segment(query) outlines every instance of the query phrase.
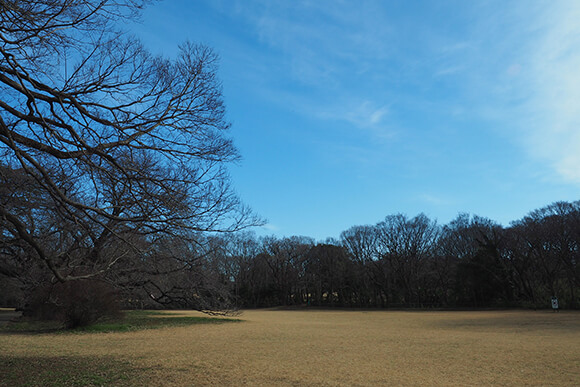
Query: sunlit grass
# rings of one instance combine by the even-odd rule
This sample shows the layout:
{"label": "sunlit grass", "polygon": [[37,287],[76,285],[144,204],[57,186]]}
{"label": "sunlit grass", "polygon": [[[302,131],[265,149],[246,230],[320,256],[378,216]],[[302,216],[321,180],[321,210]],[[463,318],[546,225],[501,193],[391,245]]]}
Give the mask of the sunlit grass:
{"label": "sunlit grass", "polygon": [[[63,385],[79,385],[75,380],[84,380],[87,385],[167,385],[180,386],[203,385],[302,386],[437,385],[580,385],[580,313],[568,311],[553,313],[546,311],[409,312],[405,311],[275,310],[253,310],[242,313],[242,323],[184,323],[209,318],[197,312],[137,312],[120,327],[101,326],[102,331],[63,333],[0,333],[0,346],[3,350],[0,375],[29,375],[29,380],[41,380],[36,385],[46,385],[52,379],[61,380],[73,363],[78,365]],[[54,367],[62,373],[46,374],[52,363],[61,364]],[[159,329],[137,328],[150,323]],[[160,323],[138,321],[176,319]]]}

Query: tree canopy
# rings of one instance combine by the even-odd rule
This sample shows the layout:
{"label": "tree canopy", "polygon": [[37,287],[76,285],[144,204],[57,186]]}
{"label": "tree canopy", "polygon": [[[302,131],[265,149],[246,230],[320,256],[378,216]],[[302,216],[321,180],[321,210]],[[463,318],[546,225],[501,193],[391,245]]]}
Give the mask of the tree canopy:
{"label": "tree canopy", "polygon": [[184,42],[176,59],[151,55],[135,37],[120,28],[124,21],[136,18],[147,0],[101,0],[33,1],[1,0],[0,5],[0,178],[3,184],[0,208],[1,246],[5,271],[15,270],[25,261],[41,263],[54,279],[61,282],[104,275],[129,257],[141,255],[159,240],[177,238],[194,242],[201,234],[209,232],[231,232],[260,223],[260,219],[244,206],[232,189],[226,167],[240,157],[227,133],[230,125],[226,118],[221,85],[217,76],[218,58],[209,46]]}

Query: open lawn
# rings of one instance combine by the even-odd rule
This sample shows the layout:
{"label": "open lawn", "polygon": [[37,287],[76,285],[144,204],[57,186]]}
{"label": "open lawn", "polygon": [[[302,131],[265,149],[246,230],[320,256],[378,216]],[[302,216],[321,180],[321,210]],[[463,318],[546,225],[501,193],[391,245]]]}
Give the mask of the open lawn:
{"label": "open lawn", "polygon": [[[220,324],[168,325],[162,328],[110,333],[0,333],[0,386],[11,386],[20,384],[66,386],[72,385],[169,386],[216,385],[285,386],[456,385],[546,385],[569,386],[580,385],[580,313],[564,311],[555,314],[550,311],[485,311],[463,312],[389,311],[250,310],[237,317],[244,322]],[[174,315],[201,316],[196,312],[180,312]]]}

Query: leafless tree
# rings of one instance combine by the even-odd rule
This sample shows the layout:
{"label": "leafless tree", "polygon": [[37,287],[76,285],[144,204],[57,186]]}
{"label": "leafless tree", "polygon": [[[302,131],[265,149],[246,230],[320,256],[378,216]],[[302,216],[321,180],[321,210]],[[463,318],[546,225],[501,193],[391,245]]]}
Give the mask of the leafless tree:
{"label": "leafless tree", "polygon": [[305,269],[305,260],[308,253],[314,244],[314,240],[311,238],[294,236],[292,237],[279,239],[274,237],[266,237],[261,239],[266,264],[268,265],[271,276],[274,281],[274,288],[281,305],[299,304],[304,302],[304,298],[307,297],[306,284],[304,281]]}
{"label": "leafless tree", "polygon": [[346,250],[354,263],[353,268],[355,277],[357,278],[355,289],[359,306],[371,306],[381,305],[383,299],[382,295],[386,277],[383,266],[378,257],[378,231],[375,226],[365,225],[363,226],[354,226],[342,232],[340,236],[342,245]]}
{"label": "leafless tree", "polygon": [[[520,221],[514,223],[512,227],[512,233],[523,246],[513,251],[512,265],[520,264],[518,275],[532,269],[535,275],[540,274],[543,278],[543,282],[548,293],[541,294],[544,300],[556,295],[567,300],[567,306],[577,308],[578,298],[577,293],[580,288],[580,271],[578,263],[580,252],[580,201],[574,202],[556,202],[531,212]],[[542,289],[538,285],[535,289]],[[532,301],[536,302],[535,296]]]}
{"label": "leafless tree", "polygon": [[421,286],[424,279],[425,269],[427,263],[434,253],[435,245],[440,233],[440,229],[436,222],[431,220],[425,214],[420,214],[410,219],[404,214],[386,216],[384,221],[377,225],[379,245],[378,250],[382,260],[388,269],[391,278],[396,288],[402,290],[402,300],[409,305],[422,298],[418,291],[426,286]]}
{"label": "leafless tree", "polygon": [[362,263],[366,263],[377,259],[376,252],[377,254],[377,232],[375,226],[364,225],[366,226],[354,226],[342,232],[340,236],[341,238],[341,243],[355,260]]}
{"label": "leafless tree", "polygon": [[209,47],[185,42],[174,61],[150,54],[139,41],[119,28],[123,22],[134,19],[147,1],[135,0],[36,0],[32,1],[0,0],[0,160],[4,175],[20,184],[0,200],[0,222],[3,241],[26,250],[25,255],[41,262],[54,279],[64,281],[103,275],[141,247],[150,245],[162,234],[172,238],[188,239],[200,233],[236,231],[261,222],[232,192],[226,165],[239,159],[238,152],[226,134],[230,125],[225,118],[225,108],[217,73],[218,57]]}

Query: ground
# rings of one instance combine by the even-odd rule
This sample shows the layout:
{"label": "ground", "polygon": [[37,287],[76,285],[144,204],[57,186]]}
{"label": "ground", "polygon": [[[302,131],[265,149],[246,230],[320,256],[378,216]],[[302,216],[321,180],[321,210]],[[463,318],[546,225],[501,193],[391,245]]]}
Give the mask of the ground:
{"label": "ground", "polygon": [[[467,385],[580,385],[580,312],[519,311],[432,312],[394,311],[250,310],[237,317],[245,321],[228,324],[207,324],[118,333],[32,334],[1,334],[0,340],[3,356],[22,361],[57,358],[76,359],[110,359],[138,371],[148,385],[185,386],[197,385],[310,386],[428,385],[434,386]],[[115,379],[119,385],[130,385],[131,380]],[[173,312],[180,314],[197,314],[193,312]]]}

